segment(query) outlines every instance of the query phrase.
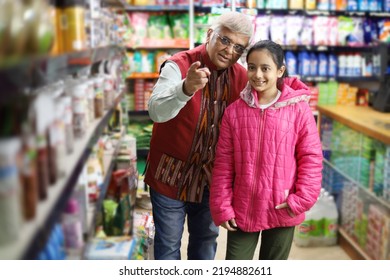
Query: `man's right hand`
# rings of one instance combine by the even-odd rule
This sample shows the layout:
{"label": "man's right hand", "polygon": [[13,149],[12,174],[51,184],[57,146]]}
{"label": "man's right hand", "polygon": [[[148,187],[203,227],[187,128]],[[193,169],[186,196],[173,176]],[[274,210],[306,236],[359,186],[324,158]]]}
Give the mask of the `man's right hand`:
{"label": "man's right hand", "polygon": [[199,68],[201,64],[198,60],[192,64],[189,69],[188,69],[186,78],[183,84],[183,90],[186,95],[190,96],[200,89],[204,88],[208,81],[208,77],[211,75],[210,70],[206,67]]}

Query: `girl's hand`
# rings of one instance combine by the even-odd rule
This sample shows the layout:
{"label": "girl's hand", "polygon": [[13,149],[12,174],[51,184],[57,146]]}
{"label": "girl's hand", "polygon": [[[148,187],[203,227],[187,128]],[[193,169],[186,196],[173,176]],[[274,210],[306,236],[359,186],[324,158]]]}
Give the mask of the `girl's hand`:
{"label": "girl's hand", "polygon": [[287,203],[288,202],[283,202],[285,203],[280,204],[275,207],[275,209],[280,209],[287,208],[288,213],[291,217],[295,217],[295,215],[291,210]]}
{"label": "girl's hand", "polygon": [[237,227],[238,228],[234,218],[231,219],[231,220],[223,222],[221,225],[221,226],[229,231],[237,231]]}

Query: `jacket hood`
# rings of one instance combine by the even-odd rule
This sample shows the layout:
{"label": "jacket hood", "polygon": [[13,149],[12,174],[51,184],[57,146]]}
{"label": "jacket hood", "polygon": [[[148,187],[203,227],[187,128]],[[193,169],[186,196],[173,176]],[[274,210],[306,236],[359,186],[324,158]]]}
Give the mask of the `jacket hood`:
{"label": "jacket hood", "polygon": [[[270,108],[278,108],[301,102],[308,102],[310,98],[310,91],[307,85],[306,85],[297,78],[284,78],[284,82],[281,91],[281,95],[276,103],[275,102]],[[241,91],[240,96],[249,106],[255,108],[259,108],[258,99],[258,93],[254,90],[253,90],[248,80],[246,87]]]}

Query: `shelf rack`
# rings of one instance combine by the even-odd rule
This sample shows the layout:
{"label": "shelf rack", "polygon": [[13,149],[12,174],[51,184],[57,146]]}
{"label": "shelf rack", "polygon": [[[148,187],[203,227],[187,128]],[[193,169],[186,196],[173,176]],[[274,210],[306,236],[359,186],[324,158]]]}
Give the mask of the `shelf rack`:
{"label": "shelf rack", "polygon": [[[38,253],[45,244],[52,227],[57,220],[73,190],[84,165],[87,160],[90,153],[98,138],[102,133],[114,111],[113,109],[105,112],[104,117],[94,121],[87,131],[85,137],[76,140],[74,150],[72,154],[67,156],[64,160],[68,163],[66,166],[66,175],[58,180],[56,184],[49,187],[47,200],[38,203],[37,214],[34,220],[24,223],[20,230],[20,238],[2,247],[0,251],[0,259],[35,259]],[[119,94],[116,99],[117,104],[122,97],[122,94]]]}
{"label": "shelf rack", "polygon": [[[386,145],[390,145],[390,114],[376,111],[369,107],[368,107],[333,105],[322,105],[318,106],[320,122],[323,115],[344,125],[361,134],[370,137],[383,143]],[[328,168],[333,172],[337,173],[337,182],[344,186],[344,182],[348,182],[358,189],[359,196],[364,196],[366,203],[373,203],[390,210],[390,202],[376,195],[374,191],[367,188],[326,159],[324,159],[324,168]],[[348,233],[346,229],[341,226],[339,230],[339,245],[354,259],[371,260],[371,256],[360,246],[358,241]],[[358,166],[356,172],[359,173]]]}
{"label": "shelf rack", "polygon": [[24,57],[17,60],[1,62],[0,67],[0,86],[1,90],[0,97],[0,102],[25,92],[26,89],[35,89],[48,84],[53,83],[65,78],[68,75],[72,75],[78,73],[81,69],[104,60],[109,60],[126,52],[122,47],[112,46],[101,47],[92,49],[67,53],[56,56],[51,56],[47,55],[41,56]]}
{"label": "shelf rack", "polygon": [[[38,204],[36,217],[32,221],[24,222],[20,230],[21,233],[19,238],[8,244],[1,246],[0,251],[0,259],[35,259],[38,253],[44,246],[52,228],[65,206],[67,201],[70,196],[77,181],[80,173],[94,145],[108,123],[114,111],[115,106],[111,109],[105,111],[105,115],[100,119],[94,121],[89,127],[85,136],[80,139],[76,139],[73,153],[64,159],[68,163],[66,166],[66,175],[58,180],[55,185],[50,186],[48,190],[48,198]],[[77,73],[83,68],[92,67],[102,61],[113,59],[124,54],[124,49],[116,46],[108,46],[94,49],[68,53],[57,56],[48,56],[28,57],[22,58],[18,61],[12,61],[12,63],[3,63],[0,67],[0,87],[2,90],[0,94],[0,103],[5,102],[13,98],[17,98],[25,94],[26,89],[35,89]],[[123,96],[124,92],[119,92],[116,97],[114,104],[118,104]]]}

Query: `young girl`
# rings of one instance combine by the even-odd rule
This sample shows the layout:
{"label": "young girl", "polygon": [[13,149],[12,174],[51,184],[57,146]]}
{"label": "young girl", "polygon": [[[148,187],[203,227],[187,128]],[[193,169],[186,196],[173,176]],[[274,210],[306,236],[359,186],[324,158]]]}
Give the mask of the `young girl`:
{"label": "young girl", "polygon": [[249,49],[247,56],[247,74],[249,82],[241,94],[241,98],[227,108],[223,118],[218,142],[210,192],[210,208],[215,225],[220,225],[228,230],[226,259],[252,259],[261,233],[261,243],[259,259],[287,259],[293,242],[294,227],[305,219],[305,213],[315,204],[321,188],[322,170],[322,150],[316,123],[308,103],[310,91],[307,86],[295,78],[287,78],[287,72],[284,63],[284,54],[282,48],[276,43],[267,40],[258,42]]}

